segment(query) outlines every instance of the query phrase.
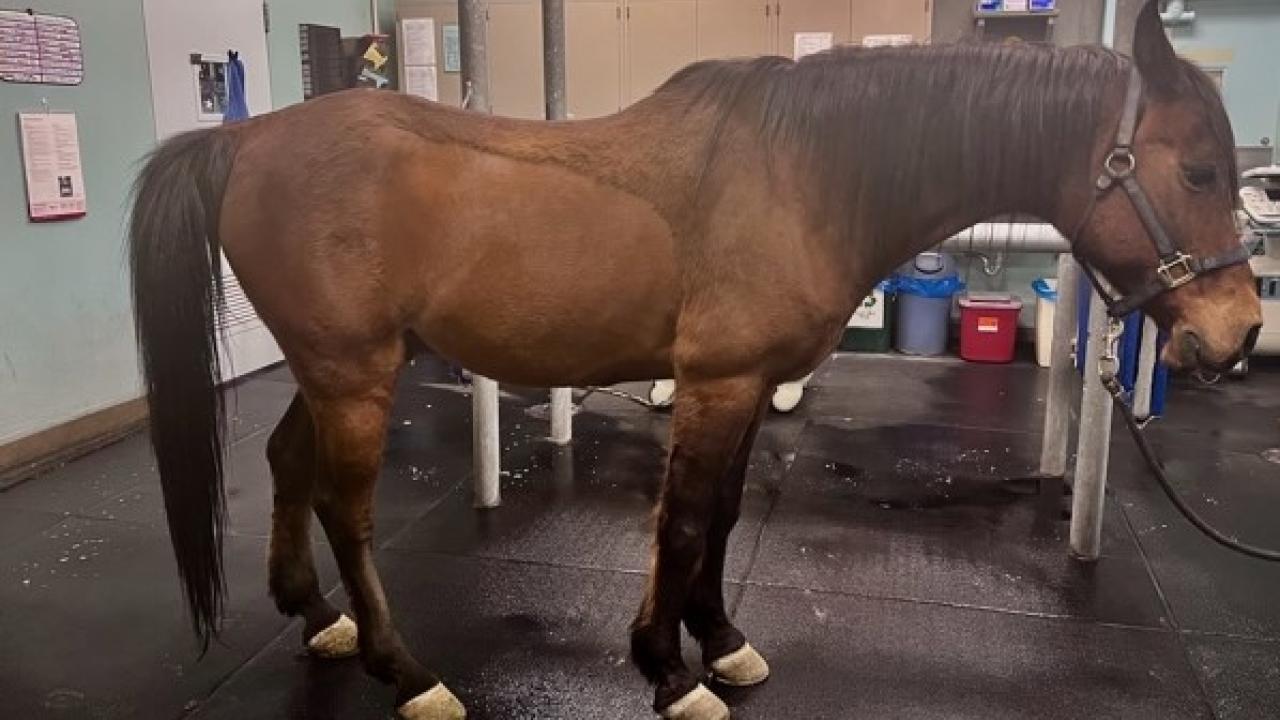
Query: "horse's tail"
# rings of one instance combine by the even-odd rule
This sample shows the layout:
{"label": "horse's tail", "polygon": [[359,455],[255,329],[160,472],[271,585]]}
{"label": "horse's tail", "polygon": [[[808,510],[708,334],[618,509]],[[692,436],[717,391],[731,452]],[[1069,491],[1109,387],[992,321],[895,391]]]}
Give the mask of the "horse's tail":
{"label": "horse's tail", "polygon": [[221,378],[216,339],[221,302],[221,261],[218,224],[225,186],[235,157],[237,132],[217,128],[183,133],[163,143],[150,155],[135,184],[129,246],[135,325],[149,407],[151,440],[158,467],[171,540],[193,626],[204,651],[218,632],[225,593],[222,563],[222,540],[226,514],[223,481],[223,440],[225,416],[219,385]]}

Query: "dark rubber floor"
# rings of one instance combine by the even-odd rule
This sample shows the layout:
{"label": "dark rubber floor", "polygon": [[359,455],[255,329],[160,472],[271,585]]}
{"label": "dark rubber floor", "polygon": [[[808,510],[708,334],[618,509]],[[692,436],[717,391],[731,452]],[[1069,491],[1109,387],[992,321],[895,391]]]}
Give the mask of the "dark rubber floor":
{"label": "dark rubber floor", "polygon": [[[1068,559],[1063,503],[1016,479],[1036,470],[1045,373],[1025,364],[995,367],[869,356],[840,356],[819,370],[798,412],[769,419],[754,454],[741,524],[733,537],[728,573],[737,622],[771,661],[775,676],[761,688],[723,693],[739,720],[887,718],[1280,718],[1280,568],[1237,557],[1207,542],[1177,516],[1138,463],[1127,437],[1116,434],[1102,560],[1089,566]],[[627,627],[643,592],[649,522],[670,417],[599,394],[586,399],[571,450],[557,450],[542,440],[546,424],[526,411],[541,395],[503,395],[504,506],[484,513],[471,509],[469,397],[437,365],[422,359],[403,378],[378,495],[378,561],[402,633],[416,654],[445,678],[478,720],[647,718],[650,692],[626,660]],[[0,494],[0,718],[252,719],[271,718],[388,718],[392,692],[363,676],[357,661],[313,662],[300,652],[299,624],[278,616],[266,594],[265,561],[271,494],[264,454],[267,433],[294,393],[287,369],[260,374],[238,387],[228,489],[232,532],[225,543],[230,589],[225,635],[201,661],[183,614],[147,441],[136,435]],[[1256,543],[1280,546],[1280,367],[1208,388],[1182,381],[1153,433],[1186,497],[1219,525]],[[324,583],[344,603],[326,545],[316,539]]]}

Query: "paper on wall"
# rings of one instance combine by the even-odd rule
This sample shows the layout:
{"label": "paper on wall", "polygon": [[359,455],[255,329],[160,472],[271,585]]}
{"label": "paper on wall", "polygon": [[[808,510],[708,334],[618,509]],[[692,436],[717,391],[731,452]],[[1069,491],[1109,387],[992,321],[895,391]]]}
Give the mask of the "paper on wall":
{"label": "paper on wall", "polygon": [[433,64],[429,66],[405,66],[405,93],[422,97],[435,101],[439,101],[436,68]]}
{"label": "paper on wall", "polygon": [[77,85],[83,79],[83,58],[79,26],[73,18],[22,11],[0,10],[0,79],[12,82],[41,83],[64,85]]}
{"label": "paper on wall", "polygon": [[86,215],[86,203],[76,117],[73,113],[42,113],[22,113],[18,115],[27,192],[29,219],[37,221],[64,219]]}
{"label": "paper on wall", "polygon": [[794,36],[794,59],[798,60],[804,56],[830,49],[834,43],[834,37],[832,32],[796,32]]}
{"label": "paper on wall", "polygon": [[863,38],[862,44],[866,47],[880,47],[910,45],[914,42],[913,36],[908,34],[883,34],[879,35],[868,35]]}
{"label": "paper on wall", "polygon": [[460,58],[460,38],[459,25],[455,23],[442,25],[443,72],[460,72],[461,67]]}
{"label": "paper on wall", "polygon": [[401,20],[401,39],[404,50],[404,65],[409,66],[418,66],[435,65],[436,61],[435,36],[435,29],[434,18],[408,18]]}

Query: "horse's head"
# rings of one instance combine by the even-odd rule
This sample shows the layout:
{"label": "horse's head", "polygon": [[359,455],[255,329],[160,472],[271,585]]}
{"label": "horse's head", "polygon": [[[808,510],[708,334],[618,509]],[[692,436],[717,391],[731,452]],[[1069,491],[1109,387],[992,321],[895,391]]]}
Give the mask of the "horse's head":
{"label": "horse's head", "polygon": [[1077,236],[1076,254],[1095,269],[1125,297],[1117,309],[1123,312],[1139,305],[1171,334],[1162,358],[1170,367],[1223,369],[1235,363],[1252,346],[1261,324],[1261,308],[1253,276],[1242,253],[1235,210],[1237,185],[1234,141],[1225,110],[1215,87],[1203,73],[1175,55],[1160,20],[1155,0],[1150,1],[1139,16],[1134,41],[1134,60],[1141,81],[1131,80],[1116,136],[1109,129],[1100,140],[1091,179],[1097,178],[1093,201]]}

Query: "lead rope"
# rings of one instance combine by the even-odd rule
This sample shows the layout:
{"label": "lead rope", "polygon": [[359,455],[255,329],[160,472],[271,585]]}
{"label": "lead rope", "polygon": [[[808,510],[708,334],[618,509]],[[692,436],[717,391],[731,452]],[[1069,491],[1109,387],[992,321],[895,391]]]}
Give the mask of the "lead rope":
{"label": "lead rope", "polygon": [[1183,516],[1204,534],[1217,543],[1235,552],[1270,562],[1280,562],[1280,550],[1256,546],[1229,536],[1213,527],[1196,513],[1176,491],[1167,476],[1164,466],[1157,457],[1143,431],[1144,424],[1135,417],[1127,401],[1126,393],[1117,378],[1119,364],[1117,351],[1118,343],[1125,327],[1119,319],[1111,318],[1104,339],[1105,344],[1099,362],[1098,370],[1101,382],[1112,398],[1152,474],[1165,494]]}

